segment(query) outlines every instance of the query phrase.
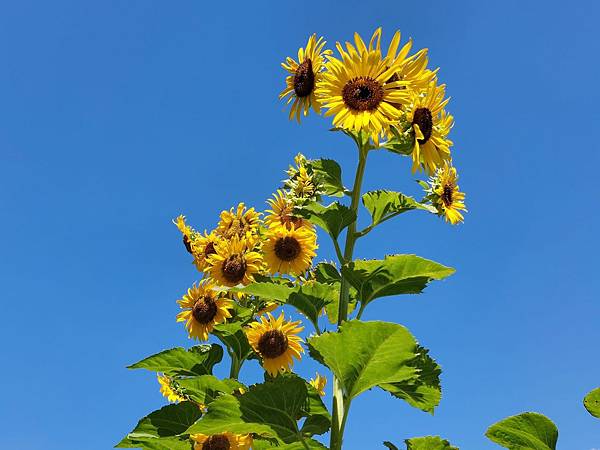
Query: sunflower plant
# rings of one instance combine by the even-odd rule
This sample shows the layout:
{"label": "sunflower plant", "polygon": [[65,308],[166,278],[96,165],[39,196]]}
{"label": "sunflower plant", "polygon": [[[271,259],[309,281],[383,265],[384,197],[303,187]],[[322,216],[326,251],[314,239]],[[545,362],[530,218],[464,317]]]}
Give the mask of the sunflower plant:
{"label": "sunflower plant", "polygon": [[[400,31],[394,34],[387,49],[381,49],[381,29],[377,29],[367,43],[356,33],[352,42],[337,43],[333,52],[322,37],[311,36],[295,57],[288,57],[281,66],[288,72],[280,97],[289,106],[289,118],[299,121],[310,113],[332,118],[333,131],[345,134],[356,148],[357,161],[352,185],[346,185],[341,166],[332,159],[311,159],[298,153],[263,212],[242,203],[223,211],[212,230],[196,231],[182,215],[173,220],[200,278],[177,300],[180,310],[176,317],[196,345],[162,351],[131,365],[130,369],[145,369],[157,373],[160,390],[169,404],[143,418],[116,447],[179,450],[343,449],[355,447],[344,441],[344,433],[354,399],[372,389],[380,389],[422,411],[433,413],[441,399],[440,366],[407,328],[397,323],[361,320],[370,303],[387,296],[420,294],[430,283],[451,276],[455,269],[412,254],[391,254],[379,259],[357,259],[354,251],[357,241],[385,222],[413,210],[443,218],[452,226],[464,221],[465,195],[458,187],[458,173],[452,162],[450,133],[454,118],[445,110],[449,102],[436,70],[429,68],[427,49],[413,51],[412,39],[402,44]],[[362,186],[369,156],[373,151],[386,151],[409,159],[412,174],[423,172],[427,178],[418,181],[423,190],[418,198],[384,188],[364,193]],[[435,435],[405,439],[407,450],[456,449],[449,442]],[[310,381],[294,373],[294,367],[309,356],[323,367]],[[241,381],[244,365],[253,360],[264,369],[264,379],[249,385]],[[335,261],[317,261],[318,235],[333,242]],[[220,380],[212,371],[227,354],[229,377]],[[358,229],[358,214],[368,214],[369,225]],[[329,389],[332,394],[330,408],[323,402]],[[393,443],[382,436],[383,445],[397,450]],[[506,436],[501,430],[488,436]]]}

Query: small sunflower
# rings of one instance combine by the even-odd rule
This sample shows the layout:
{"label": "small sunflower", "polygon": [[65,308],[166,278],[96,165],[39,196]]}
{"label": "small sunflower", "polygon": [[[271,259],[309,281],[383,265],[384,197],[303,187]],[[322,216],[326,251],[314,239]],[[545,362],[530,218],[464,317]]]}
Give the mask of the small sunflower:
{"label": "small sunflower", "polygon": [[198,284],[192,286],[178,303],[183,310],[177,316],[177,322],[185,322],[185,326],[189,333],[189,337],[202,340],[207,340],[209,333],[213,330],[215,325],[225,322],[231,315],[229,310],[233,308],[233,301],[226,297],[223,291],[217,291],[214,283],[210,280],[204,279]]}
{"label": "small sunflower", "polygon": [[286,77],[286,87],[279,96],[280,100],[287,97],[287,104],[292,103],[289,115],[290,120],[294,119],[294,115],[299,123],[301,114],[307,116],[311,106],[317,114],[320,114],[320,106],[319,102],[315,96],[315,89],[321,80],[325,57],[331,55],[331,50],[323,50],[326,43],[322,37],[317,38],[316,33],[309,37],[306,47],[298,49],[298,59],[297,61],[290,57],[286,57],[286,62],[282,63],[282,67],[291,74]]}
{"label": "small sunflower", "polygon": [[178,392],[177,388],[173,384],[172,378],[166,375],[157,374],[157,378],[160,385],[160,391],[163,396],[170,402],[175,403],[182,402],[188,399]]}
{"label": "small sunflower", "polygon": [[346,51],[339,42],[335,44],[342,59],[330,57],[321,82],[316,93],[323,106],[328,109],[324,116],[334,116],[333,125],[356,132],[365,131],[378,144],[380,134],[388,131],[390,126],[400,119],[402,112],[397,106],[407,103],[410,98],[410,91],[400,87],[406,87],[408,82],[401,80],[393,80],[393,76],[402,69],[405,60],[401,58],[392,59],[382,58],[380,46],[381,29],[377,29],[373,35],[368,47],[356,32],[354,37],[355,45],[346,42]]}
{"label": "small sunflower", "polygon": [[218,242],[215,248],[215,253],[208,257],[208,267],[204,270],[209,272],[211,277],[218,282],[218,285],[232,287],[240,284],[246,285],[253,281],[253,275],[260,272],[262,267],[262,259],[259,253],[249,249],[249,245],[245,239],[240,239],[236,234],[231,240]]}
{"label": "small sunflower", "polygon": [[193,255],[193,244],[198,234],[193,228],[186,223],[184,215],[179,215],[173,222],[181,232],[183,237],[183,242],[187,251]]}
{"label": "small sunflower", "polygon": [[466,207],[464,203],[465,194],[459,190],[459,186],[457,185],[458,177],[457,170],[446,162],[444,166],[438,169],[433,177],[430,178],[430,182],[429,197],[437,208],[440,215],[444,216],[446,221],[450,222],[453,225],[464,221],[463,215],[460,211],[466,211]]}
{"label": "small sunflower", "polygon": [[194,442],[194,450],[249,450],[253,443],[252,437],[250,434],[242,435],[227,432],[213,435],[195,434],[191,435],[190,437]]}
{"label": "small sunflower", "polygon": [[306,219],[293,215],[294,207],[294,203],[283,190],[277,190],[272,199],[267,200],[267,202],[272,209],[265,211],[269,214],[265,216],[265,222],[269,228],[284,226],[288,228],[292,226],[297,228],[308,227],[312,229],[312,225]]}
{"label": "small sunflower", "polygon": [[194,258],[194,263],[199,271],[203,271],[208,265],[208,257],[211,255],[216,253],[215,247],[220,240],[220,238],[214,230],[208,233],[205,230],[204,234],[198,234],[194,242],[193,250]]}
{"label": "small sunflower", "polygon": [[289,229],[282,226],[269,229],[266,234],[266,241],[263,246],[264,258],[269,270],[271,274],[279,273],[284,274],[299,275],[308,270],[316,254],[315,250],[318,248],[316,242],[316,234],[314,230],[306,228],[296,228],[292,224]]}
{"label": "small sunflower", "polygon": [[317,391],[320,396],[324,396],[325,395],[325,391],[324,390],[327,383],[327,381],[326,377],[321,376],[317,371],[315,378],[310,380],[310,385],[312,385]]}
{"label": "small sunflower", "polygon": [[297,335],[304,329],[300,325],[300,321],[293,322],[284,320],[283,311],[277,320],[271,313],[261,317],[259,321],[253,322],[246,329],[246,334],[250,344],[253,348],[255,352],[261,356],[264,369],[272,376],[291,370],[293,363],[293,358],[300,360],[303,349],[301,345],[303,339]]}
{"label": "small sunflower", "polygon": [[412,154],[413,163],[412,168],[413,173],[423,166],[428,174],[433,174],[435,170],[451,159],[450,148],[452,142],[447,137],[453,125],[453,117],[444,110],[449,100],[445,98],[445,85],[438,85],[433,81],[425,91],[414,95],[412,102],[406,111],[406,118],[413,128],[415,135],[415,139]]}
{"label": "small sunflower", "polygon": [[246,209],[245,204],[243,203],[239,203],[236,209],[232,208],[228,211],[222,211],[220,215],[220,220],[216,229],[216,233],[226,239],[230,239],[236,236],[241,239],[243,238],[250,239],[257,233],[260,225],[260,217],[258,212],[253,208]]}

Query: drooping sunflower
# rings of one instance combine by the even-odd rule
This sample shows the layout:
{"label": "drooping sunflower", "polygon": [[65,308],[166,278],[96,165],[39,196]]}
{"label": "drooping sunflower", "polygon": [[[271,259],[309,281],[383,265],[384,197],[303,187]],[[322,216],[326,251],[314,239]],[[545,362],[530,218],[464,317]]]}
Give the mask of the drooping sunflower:
{"label": "drooping sunflower", "polygon": [[438,85],[432,81],[426,90],[413,95],[411,103],[406,110],[406,119],[411,125],[415,134],[415,140],[412,153],[412,172],[420,171],[423,166],[430,175],[434,173],[436,169],[451,159],[450,149],[452,142],[447,137],[453,125],[453,117],[444,110],[449,100],[445,98],[445,85]]}
{"label": "drooping sunflower", "polygon": [[267,200],[267,202],[272,209],[266,210],[267,214],[264,219],[267,226],[271,228],[281,226],[289,228],[293,226],[297,228],[305,227],[312,228],[312,224],[301,217],[294,215],[294,203],[283,190],[277,190],[272,199]]}
{"label": "drooping sunflower", "polygon": [[157,378],[160,385],[160,391],[163,396],[170,402],[175,403],[182,402],[188,399],[176,390],[178,389],[173,385],[171,377],[161,374],[157,374]]}
{"label": "drooping sunflower", "polygon": [[250,434],[242,435],[227,432],[219,434],[212,435],[198,434],[194,434],[189,437],[194,441],[194,450],[249,450],[253,442],[252,436]]}
{"label": "drooping sunflower", "polygon": [[186,249],[189,253],[193,254],[193,244],[198,234],[192,227],[187,224],[184,215],[179,215],[173,222],[181,232],[183,237],[183,242]]}
{"label": "drooping sunflower", "polygon": [[428,192],[433,204],[437,207],[439,214],[444,216],[446,221],[450,222],[453,225],[464,221],[464,217],[460,211],[466,211],[466,207],[464,203],[465,194],[459,190],[459,186],[457,185],[458,177],[456,169],[446,162],[442,167],[437,170],[434,176],[430,178],[430,189]]}
{"label": "drooping sunflower", "polygon": [[185,322],[185,326],[188,331],[189,337],[202,340],[207,340],[209,333],[213,331],[215,325],[225,322],[227,318],[231,317],[230,309],[234,306],[232,300],[226,297],[224,292],[216,290],[215,284],[208,279],[204,279],[199,283],[193,285],[182,298],[177,302],[183,310],[177,316],[177,322]]}
{"label": "drooping sunflower", "polygon": [[380,134],[388,131],[390,126],[400,118],[402,113],[398,106],[406,103],[410,98],[410,89],[400,89],[409,85],[406,81],[393,79],[394,74],[401,70],[404,62],[402,58],[390,59],[382,57],[380,46],[381,29],[377,29],[373,35],[368,47],[356,32],[354,37],[355,45],[346,42],[346,51],[339,42],[335,45],[342,59],[330,57],[322,81],[317,89],[316,95],[327,110],[324,116],[334,116],[333,125],[357,132],[363,130],[378,144]]}
{"label": "drooping sunflower", "polygon": [[309,269],[313,259],[316,255],[315,251],[318,247],[316,243],[316,234],[314,230],[309,228],[295,228],[293,224],[289,228],[282,226],[269,229],[266,234],[266,240],[263,246],[264,259],[270,273],[272,274],[279,273],[284,274],[299,275]]}
{"label": "drooping sunflower", "polygon": [[262,316],[258,321],[250,323],[246,329],[246,333],[249,342],[254,350],[262,359],[263,368],[272,376],[276,376],[280,373],[290,371],[293,364],[293,358],[300,360],[303,349],[301,345],[303,341],[299,334],[304,328],[299,320],[295,322],[289,321],[285,321],[283,311],[280,316],[276,319],[271,313],[267,313],[266,316]]}
{"label": "drooping sunflower", "polygon": [[297,61],[288,56],[282,67],[291,74],[286,77],[286,87],[279,96],[280,100],[287,97],[287,104],[292,103],[289,115],[290,120],[294,119],[294,115],[299,123],[301,114],[307,116],[311,107],[318,114],[320,114],[320,105],[318,100],[315,96],[315,89],[321,79],[324,67],[325,57],[331,55],[331,50],[323,50],[326,43],[322,37],[317,38],[316,34],[312,34],[309,38],[305,48],[299,48]]}
{"label": "drooping sunflower", "polygon": [[211,255],[216,253],[215,247],[220,240],[220,238],[214,230],[208,233],[205,230],[204,234],[198,234],[194,242],[193,250],[194,258],[194,263],[199,271],[204,271],[208,264],[208,257]]}
{"label": "drooping sunflower", "polygon": [[253,275],[259,273],[262,268],[262,256],[257,252],[252,250],[254,244],[249,245],[246,239],[241,239],[235,234],[232,239],[218,242],[215,247],[215,253],[208,257],[208,267],[204,270],[209,272],[211,277],[218,282],[218,285],[232,287],[240,284],[246,285],[253,281]]}
{"label": "drooping sunflower", "polygon": [[256,234],[260,225],[260,214],[253,208],[246,208],[245,204],[241,201],[236,209],[232,208],[228,211],[222,211],[220,215],[220,220],[216,229],[216,233],[226,239],[230,239],[236,236],[241,239],[251,240]]}
{"label": "drooping sunflower", "polygon": [[325,395],[325,391],[324,390],[327,383],[327,378],[323,376],[322,376],[317,372],[314,379],[311,379],[309,383],[315,388],[320,396],[324,396]]}

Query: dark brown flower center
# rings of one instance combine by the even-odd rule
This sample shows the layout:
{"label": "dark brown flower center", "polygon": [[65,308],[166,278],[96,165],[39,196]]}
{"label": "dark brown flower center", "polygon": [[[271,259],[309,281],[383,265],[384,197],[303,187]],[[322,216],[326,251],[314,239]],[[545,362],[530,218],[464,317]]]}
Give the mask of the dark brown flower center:
{"label": "dark brown flower center", "polygon": [[265,358],[272,359],[281,356],[288,349],[288,339],[280,330],[271,330],[264,333],[260,338],[258,342],[258,349],[261,355]]}
{"label": "dark brown flower center", "polygon": [[193,253],[192,252],[191,242],[187,235],[184,235],[183,238],[183,242],[186,249],[189,253]]}
{"label": "dark brown flower center", "polygon": [[223,263],[222,268],[222,274],[224,278],[228,281],[232,283],[239,283],[243,279],[247,269],[247,265],[244,259],[238,254],[230,255]]}
{"label": "dark brown flower center", "polygon": [[418,139],[419,144],[424,144],[430,139],[432,132],[433,127],[433,123],[431,111],[427,108],[418,108],[414,111],[413,120],[413,124],[419,125],[419,128],[423,135],[423,139]]}
{"label": "dark brown flower center", "polygon": [[213,254],[216,254],[216,251],[213,242],[208,242],[205,247],[204,252],[205,258]]}
{"label": "dark brown flower center", "polygon": [[298,257],[301,252],[301,248],[300,244],[297,239],[293,237],[288,236],[286,237],[280,238],[275,242],[274,249],[276,255],[280,260],[287,261],[291,261]]}
{"label": "dark brown flower center", "polygon": [[342,89],[342,96],[345,103],[351,110],[358,111],[370,111],[375,110],[383,99],[384,95],[384,90],[382,85],[377,81],[370,77],[364,77],[360,76],[348,81]]}
{"label": "dark brown flower center", "polygon": [[441,197],[442,201],[443,201],[445,206],[448,207],[452,205],[453,201],[454,186],[450,185],[451,184],[446,184],[443,189],[443,191]]}
{"label": "dark brown flower center", "polygon": [[208,296],[206,296],[196,301],[193,307],[192,312],[193,316],[198,323],[205,324],[211,322],[217,313],[217,305],[214,299]]}
{"label": "dark brown flower center", "polygon": [[298,67],[294,75],[293,85],[296,96],[301,98],[307,96],[311,94],[314,88],[315,84],[315,77],[313,71],[311,58],[306,58]]}
{"label": "dark brown flower center", "polygon": [[203,443],[202,450],[229,450],[231,446],[228,438],[224,435],[212,435]]}

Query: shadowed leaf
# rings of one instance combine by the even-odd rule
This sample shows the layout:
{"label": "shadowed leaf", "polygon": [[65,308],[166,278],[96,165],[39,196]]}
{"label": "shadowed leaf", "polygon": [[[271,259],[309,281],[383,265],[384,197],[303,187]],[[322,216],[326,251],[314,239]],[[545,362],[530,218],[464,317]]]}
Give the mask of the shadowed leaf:
{"label": "shadowed leaf", "polygon": [[500,421],[488,428],[486,435],[492,441],[510,450],[555,450],[558,437],[558,431],[553,422],[542,414],[527,412],[521,414],[509,417]]}
{"label": "shadowed leaf", "polygon": [[141,368],[157,372],[161,372],[173,376],[189,376],[211,374],[214,366],[222,360],[223,354],[223,349],[218,345],[212,344],[210,345],[200,345],[192,347],[189,350],[179,347],[163,351],[159,353],[146,358],[132,365],[128,366],[129,369],[137,369]]}

